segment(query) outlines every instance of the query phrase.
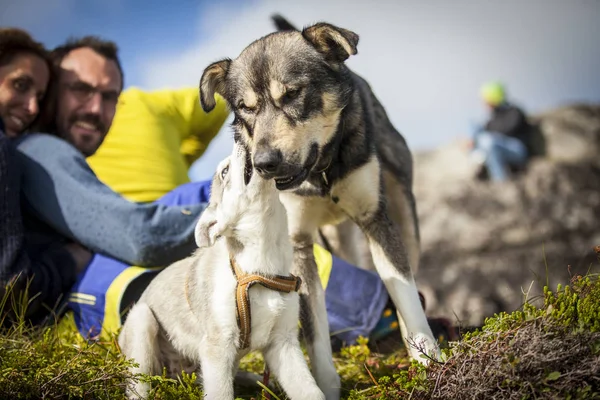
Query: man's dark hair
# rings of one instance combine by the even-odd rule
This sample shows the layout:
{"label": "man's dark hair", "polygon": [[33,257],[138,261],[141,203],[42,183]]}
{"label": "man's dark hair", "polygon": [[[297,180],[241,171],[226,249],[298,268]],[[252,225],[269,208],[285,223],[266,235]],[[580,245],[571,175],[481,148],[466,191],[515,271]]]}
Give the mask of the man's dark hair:
{"label": "man's dark hair", "polygon": [[124,83],[124,75],[118,55],[118,46],[113,42],[108,40],[104,40],[96,36],[85,36],[83,37],[74,39],[74,38],[69,39],[66,43],[57,47],[50,53],[55,66],[59,68],[61,63],[66,55],[67,55],[72,51],[81,48],[90,48],[100,55],[107,59],[115,62],[121,76],[121,90],[123,89]]}

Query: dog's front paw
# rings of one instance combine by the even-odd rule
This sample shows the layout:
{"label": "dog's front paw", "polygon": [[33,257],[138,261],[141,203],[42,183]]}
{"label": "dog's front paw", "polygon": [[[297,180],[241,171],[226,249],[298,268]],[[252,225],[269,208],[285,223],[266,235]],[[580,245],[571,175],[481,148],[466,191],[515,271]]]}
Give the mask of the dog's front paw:
{"label": "dog's front paw", "polygon": [[439,344],[432,336],[421,333],[417,333],[408,338],[409,349],[409,353],[412,358],[425,365],[429,364],[432,360],[436,361],[440,359],[441,355]]}
{"label": "dog's front paw", "polygon": [[309,391],[305,393],[305,395],[304,399],[311,400],[326,400],[326,396],[325,395],[319,388],[315,386],[314,390]]}
{"label": "dog's front paw", "polygon": [[323,390],[324,398],[327,400],[339,400],[340,398],[340,384],[336,386],[326,388]]}

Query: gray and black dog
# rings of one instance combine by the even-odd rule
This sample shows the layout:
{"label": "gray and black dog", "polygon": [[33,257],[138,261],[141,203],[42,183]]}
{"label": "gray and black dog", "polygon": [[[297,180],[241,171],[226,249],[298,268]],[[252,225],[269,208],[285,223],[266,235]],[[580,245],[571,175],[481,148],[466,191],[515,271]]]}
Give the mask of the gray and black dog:
{"label": "gray and black dog", "polygon": [[358,226],[367,238],[374,265],[397,308],[402,336],[412,357],[427,363],[424,353],[437,358],[439,349],[423,310],[413,276],[419,261],[419,237],[415,201],[412,191],[412,157],[404,139],[394,127],[367,82],[344,65],[347,58],[357,53],[358,34],[327,23],[319,23],[297,30],[282,17],[276,16],[274,20],[280,29],[253,42],[235,59],[224,59],[213,63],[204,70],[200,82],[200,101],[206,113],[215,107],[215,94],[221,95],[228,103],[235,117],[232,124],[235,141],[243,144],[250,153],[255,170],[265,179],[274,179],[287,212],[290,235],[294,248],[294,264],[292,272],[301,276],[304,281],[300,290],[302,328],[317,383],[329,399],[339,398],[340,381],[333,364],[324,296],[312,250],[320,226],[339,224],[348,219]]}

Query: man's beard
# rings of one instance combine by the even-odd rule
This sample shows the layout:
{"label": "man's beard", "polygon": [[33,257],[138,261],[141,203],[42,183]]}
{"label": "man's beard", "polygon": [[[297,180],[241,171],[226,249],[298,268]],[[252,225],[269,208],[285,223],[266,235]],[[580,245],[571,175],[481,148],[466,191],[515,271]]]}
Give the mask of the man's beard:
{"label": "man's beard", "polygon": [[[81,114],[79,115],[75,115],[69,119],[68,127],[69,127],[66,139],[72,144],[86,157],[93,155],[101,144],[107,132],[107,130],[97,114]],[[71,132],[71,128],[78,122],[83,122],[90,125],[100,133],[99,137],[94,136],[92,137],[87,135],[83,136],[75,135]]]}

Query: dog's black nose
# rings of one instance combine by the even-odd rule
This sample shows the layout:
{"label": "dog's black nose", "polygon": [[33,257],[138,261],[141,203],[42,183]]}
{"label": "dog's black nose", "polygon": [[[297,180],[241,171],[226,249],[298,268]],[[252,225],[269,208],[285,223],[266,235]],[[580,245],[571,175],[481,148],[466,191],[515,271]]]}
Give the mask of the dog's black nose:
{"label": "dog's black nose", "polygon": [[256,153],[254,157],[254,166],[257,170],[257,171],[263,175],[266,174],[272,174],[276,172],[282,161],[282,153],[278,150],[264,150]]}

